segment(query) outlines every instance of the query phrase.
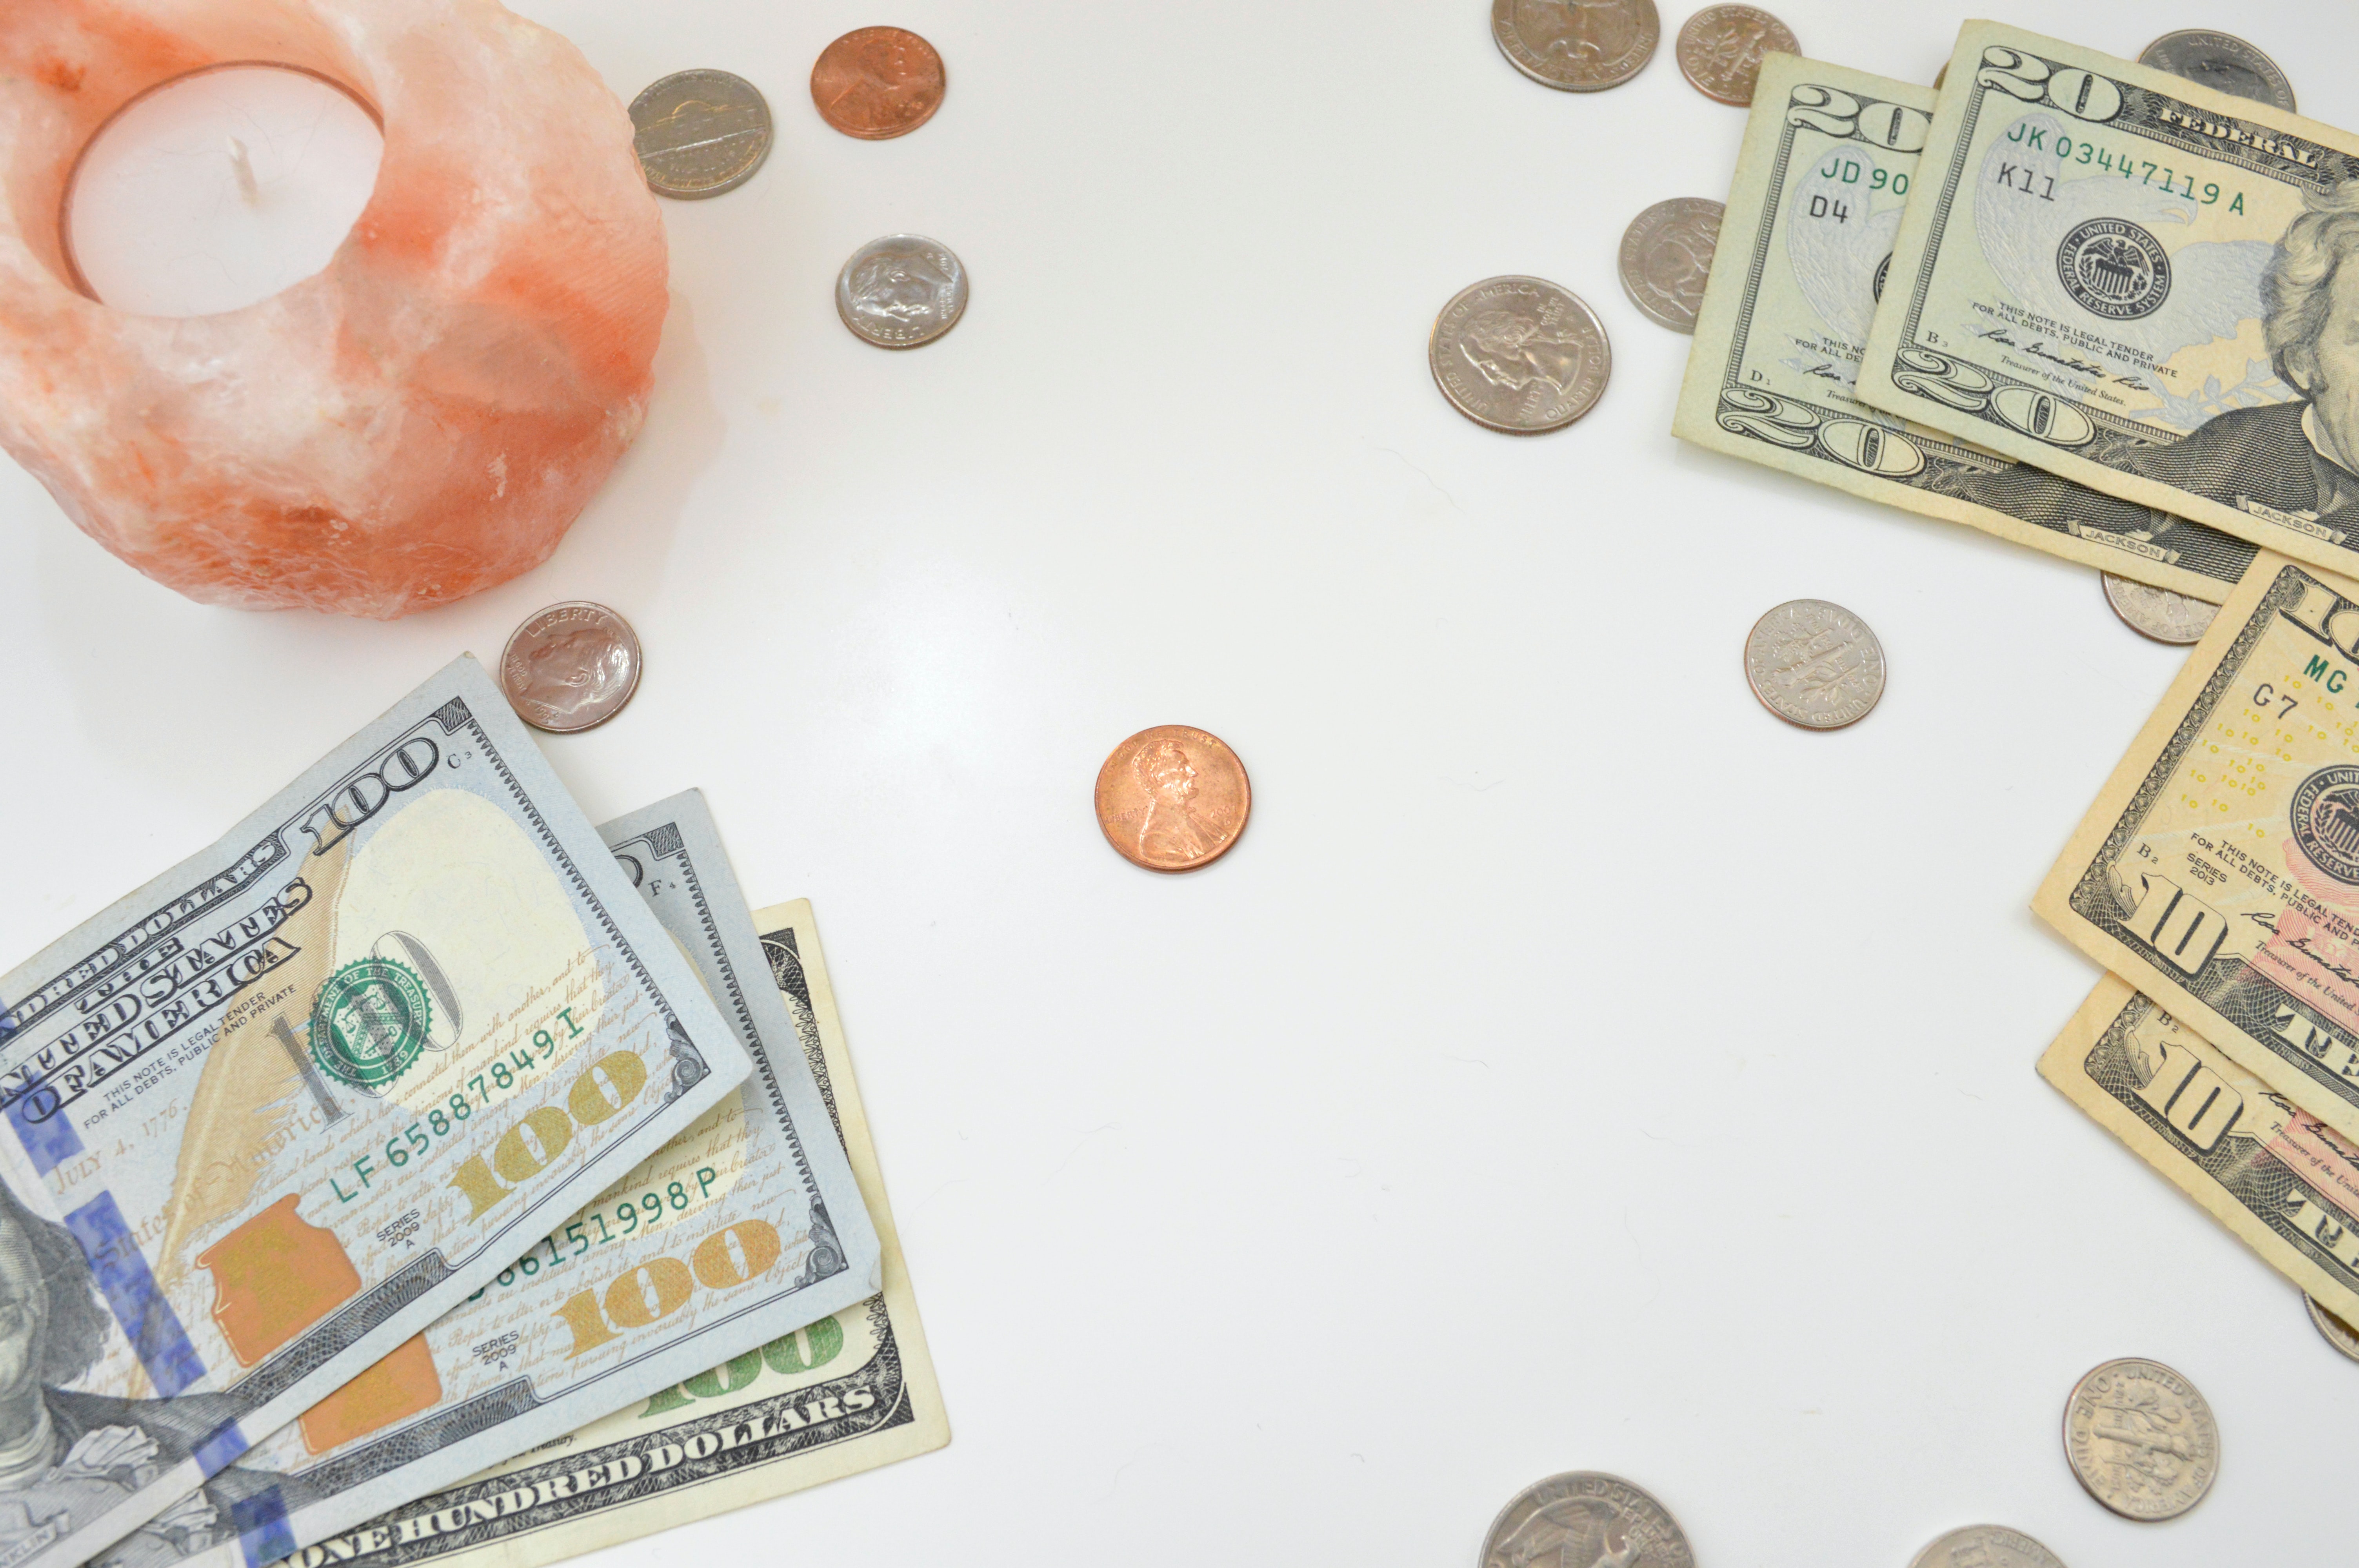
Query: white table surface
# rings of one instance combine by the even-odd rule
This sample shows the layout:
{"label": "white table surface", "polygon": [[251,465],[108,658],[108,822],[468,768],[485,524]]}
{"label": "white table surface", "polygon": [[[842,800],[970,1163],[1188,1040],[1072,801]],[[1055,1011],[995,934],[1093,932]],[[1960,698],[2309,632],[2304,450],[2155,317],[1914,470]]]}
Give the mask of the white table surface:
{"label": "white table surface", "polygon": [[[1724,193],[1745,117],[1687,86],[1669,47],[1618,92],[1559,94],[1517,75],[1490,41],[1482,0],[1191,0],[1186,3],[529,0],[519,8],[572,36],[624,98],[671,70],[717,64],[755,80],[779,123],[767,168],[726,198],[667,205],[675,289],[647,433],[552,561],[518,583],[394,625],[196,607],[105,556],[14,465],[0,465],[0,597],[10,897],[0,901],[0,968],[197,849],[462,648],[488,656],[541,603],[595,597],[635,621],[649,658],[636,704],[605,729],[546,748],[593,817],[701,784],[756,901],[814,899],[955,1435],[947,1451],[611,1551],[609,1564],[1466,1564],[1495,1511],[1522,1485],[1563,1468],[1621,1472],[1676,1510],[1706,1568],[1892,1565],[1955,1524],[2011,1522],[2080,1568],[2349,1561],[2347,1443],[2359,1374],[2315,1336],[2296,1292],[2038,1079],[2032,1064],[2097,976],[2025,910],[2035,884],[2180,661],[2115,622],[2091,571],[1677,444],[1667,433],[1689,341],[1641,319],[1615,278],[1622,228],[1655,200]],[[1810,54],[1929,81],[1964,16],[1995,15],[2126,54],[2169,26],[2226,26],[2277,57],[2315,117],[2359,127],[2359,13],[2310,0],[2200,7],[1777,0]],[[1536,272],[1583,295],[1613,335],[1614,382],[1586,420],[1530,440],[1478,429],[1441,401],[1424,363],[1433,313],[1468,282]],[[2136,1353],[2180,1367],[2217,1409],[2225,1456],[2212,1497],[2176,1524],[2126,1524],[2082,1495],[2058,1439],[2065,1392],[2089,1365]],[[1158,721],[1212,729],[1252,770],[1256,813],[1234,853],[1185,879],[1135,871],[1102,841],[1089,792],[1113,743]],[[1851,731],[1805,734],[1764,713],[1740,677],[1740,640],[1762,610],[1798,595],[1837,600],[1875,625],[1893,671],[1883,706]],[[856,244],[903,229],[952,244],[974,278],[964,323],[917,352],[872,350],[838,324],[830,291]],[[805,85],[831,38],[879,20],[918,28],[948,60],[947,105],[914,135],[867,145],[826,128]]]}

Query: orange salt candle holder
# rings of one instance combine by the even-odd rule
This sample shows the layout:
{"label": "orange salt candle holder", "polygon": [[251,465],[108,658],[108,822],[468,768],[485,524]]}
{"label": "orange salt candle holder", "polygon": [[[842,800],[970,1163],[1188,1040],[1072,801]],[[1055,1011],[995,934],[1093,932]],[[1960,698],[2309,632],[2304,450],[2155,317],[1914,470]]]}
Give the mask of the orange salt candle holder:
{"label": "orange salt candle holder", "polygon": [[[669,291],[662,220],[639,168],[625,111],[571,43],[488,0],[39,0],[0,7],[0,443],[42,481],[78,526],[138,570],[199,601],[252,609],[299,607],[388,620],[510,580],[547,558],[642,427]],[[307,70],[347,88],[379,117],[386,140],[375,193],[326,269],[262,302],[222,314],[173,319],[125,314],[81,292],[62,239],[63,209],[81,152],[124,106],[162,83],[223,64],[248,62]]]}

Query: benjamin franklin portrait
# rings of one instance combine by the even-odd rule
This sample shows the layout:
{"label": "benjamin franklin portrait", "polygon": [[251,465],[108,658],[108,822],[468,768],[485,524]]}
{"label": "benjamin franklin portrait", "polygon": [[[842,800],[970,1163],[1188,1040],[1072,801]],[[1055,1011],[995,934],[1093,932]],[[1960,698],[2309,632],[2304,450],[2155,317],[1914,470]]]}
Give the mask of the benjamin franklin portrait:
{"label": "benjamin franklin portrait", "polygon": [[[0,1555],[12,1558],[40,1537],[58,1534],[104,1513],[157,1476],[187,1459],[234,1418],[236,1402],[221,1394],[186,1394],[171,1400],[135,1400],[76,1391],[70,1386],[88,1374],[105,1350],[111,1316],[80,1242],[67,1228],[37,1217],[0,1182]],[[186,1554],[236,1537],[242,1527],[298,1500],[277,1493],[281,1478],[233,1465],[93,1561],[103,1568],[160,1568]]]}

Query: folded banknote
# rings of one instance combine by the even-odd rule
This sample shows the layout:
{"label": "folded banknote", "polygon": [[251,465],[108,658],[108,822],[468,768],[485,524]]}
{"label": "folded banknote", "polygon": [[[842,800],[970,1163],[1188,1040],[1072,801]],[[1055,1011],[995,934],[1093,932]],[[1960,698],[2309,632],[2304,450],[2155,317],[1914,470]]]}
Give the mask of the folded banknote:
{"label": "folded banknote", "polygon": [[2359,236],[2359,136],[2163,72],[1998,24],[1974,21],[1962,29],[1929,133],[1857,383],[1864,401],[2126,501],[2184,517],[2349,575],[2359,568],[2359,271],[2344,264]]}
{"label": "folded banknote", "polygon": [[92,1557],[135,1568],[232,1538],[250,1561],[284,1554],[303,1490],[239,1461],[252,1443],[306,1415],[318,1432],[351,1438],[417,1418],[440,1401],[440,1369],[409,1342],[726,1098],[752,1069],[745,1049],[479,665],[459,659],[208,849],[0,979],[0,1540],[5,1568],[68,1568]]}
{"label": "folded banknote", "polygon": [[2359,586],[2264,551],[2198,644],[2043,882],[2033,908],[2079,948],[2145,993],[2275,1091],[2345,1138],[2359,1139]]}
{"label": "folded banknote", "polygon": [[1904,208],[1923,192],[1921,160],[1936,96],[1931,90],[1780,53],[1763,65],[1673,427],[1682,438],[1917,514],[1964,524],[2048,553],[2216,603],[2225,598],[2256,551],[2248,542],[2141,503],[2122,500],[1865,406],[1855,389],[1864,345],[1886,278]]}
{"label": "folded banknote", "polygon": [[813,1075],[882,1243],[883,1290],[867,1300],[760,1345],[454,1487],[405,1505],[294,1554],[288,1568],[531,1568],[937,1449],[949,1443],[949,1428],[836,1009],[810,904],[803,901],[766,910],[755,917],[772,994],[791,1022],[790,1042],[766,1057],[779,1073],[798,1050]]}
{"label": "folded banknote", "polygon": [[2041,1076],[2272,1266],[2346,1322],[2359,1318],[2359,1147],[2300,1110],[2116,976],[2106,976],[2038,1064]]}
{"label": "folded banknote", "polygon": [[[702,795],[690,791],[599,829],[632,884],[687,955],[755,1063],[755,1076],[591,1206],[568,1218],[466,1302],[288,1426],[257,1443],[239,1462],[241,1470],[271,1477],[287,1507],[280,1552],[328,1540],[394,1506],[441,1489],[875,1294],[881,1282],[877,1238],[784,1006]],[[209,1568],[238,1568],[252,1543],[186,1530],[184,1560]],[[435,1395],[422,1406],[402,1390]]]}

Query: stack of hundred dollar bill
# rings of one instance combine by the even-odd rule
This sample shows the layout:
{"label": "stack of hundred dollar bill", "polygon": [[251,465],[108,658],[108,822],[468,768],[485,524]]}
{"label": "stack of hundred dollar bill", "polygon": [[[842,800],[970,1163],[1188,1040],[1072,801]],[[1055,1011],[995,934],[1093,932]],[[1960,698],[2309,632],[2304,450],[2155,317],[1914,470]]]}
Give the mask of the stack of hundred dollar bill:
{"label": "stack of hundred dollar bill", "polygon": [[593,829],[480,666],[462,657],[215,843],[0,979],[0,1568],[492,1562],[524,1568],[941,1445],[948,1436],[806,903],[750,914],[700,795],[687,794]]}
{"label": "stack of hundred dollar bill", "polygon": [[2039,1064],[2049,1080],[2334,1314],[2359,1324],[2359,137],[2149,69],[1994,23],[1965,27],[1939,92],[1788,56],[1773,56],[1762,73],[1675,427],[1682,438],[2224,606],[2038,892],[2037,912],[2111,971]]}

